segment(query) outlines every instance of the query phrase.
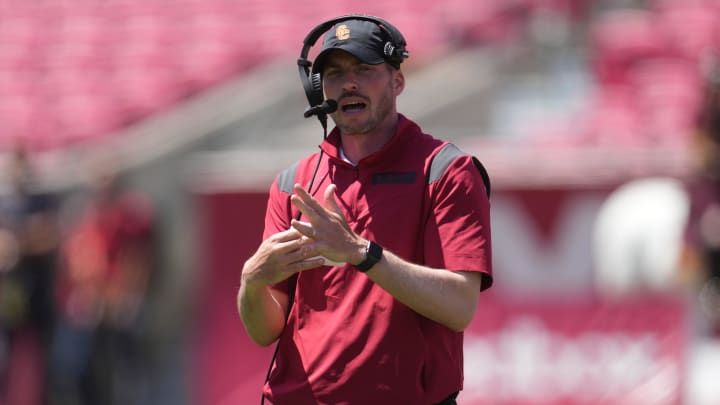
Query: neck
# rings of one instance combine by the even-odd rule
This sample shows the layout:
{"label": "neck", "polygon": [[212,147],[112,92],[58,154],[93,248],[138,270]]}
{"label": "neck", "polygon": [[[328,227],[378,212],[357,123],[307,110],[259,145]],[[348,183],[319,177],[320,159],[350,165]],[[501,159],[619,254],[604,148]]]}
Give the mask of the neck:
{"label": "neck", "polygon": [[384,123],[368,133],[357,134],[341,133],[341,139],[343,151],[345,155],[353,164],[357,164],[360,160],[380,150],[394,135],[396,131],[399,118],[397,113],[392,113]]}

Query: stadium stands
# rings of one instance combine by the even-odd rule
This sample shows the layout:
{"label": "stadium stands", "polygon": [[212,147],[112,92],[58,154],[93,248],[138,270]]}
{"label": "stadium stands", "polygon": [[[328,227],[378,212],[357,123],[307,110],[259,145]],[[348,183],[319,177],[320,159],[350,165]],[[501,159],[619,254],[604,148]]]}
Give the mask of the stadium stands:
{"label": "stadium stands", "polygon": [[[9,0],[0,2],[0,152],[12,150],[19,141],[35,152],[66,152],[70,161],[76,161],[85,150],[76,146],[103,144],[116,153],[119,140],[129,144],[123,164],[133,169],[146,162],[138,181],[162,199],[169,224],[164,232],[174,273],[167,279],[173,296],[158,312],[173,315],[161,318],[180,323],[187,316],[178,309],[188,304],[188,296],[177,292],[194,282],[196,246],[184,248],[193,233],[186,221],[198,214],[185,207],[187,165],[179,162],[189,157],[178,145],[192,138],[188,133],[198,133],[206,142],[194,149],[209,153],[197,166],[216,168],[226,193],[236,187],[234,175],[265,190],[271,180],[263,177],[270,166],[289,164],[299,154],[289,149],[312,146],[318,134],[314,120],[307,138],[298,124],[305,103],[293,65],[300,49],[301,40],[318,21],[355,11],[383,16],[399,27],[409,41],[411,58],[405,66],[409,82],[402,100],[404,111],[421,120],[424,128],[442,137],[462,136],[468,149],[482,151],[482,161],[490,168],[499,193],[494,198],[499,227],[517,231],[517,239],[498,232],[498,246],[512,246],[512,254],[499,256],[517,259],[526,272],[531,266],[563,269],[565,266],[577,275],[587,257],[574,242],[581,243],[583,234],[563,222],[579,217],[580,228],[592,212],[588,207],[597,195],[566,196],[584,188],[603,187],[640,174],[677,174],[687,165],[686,151],[700,100],[701,82],[707,57],[720,52],[720,3],[717,0],[316,0],[310,5],[296,0]],[[558,86],[574,87],[589,77],[589,91],[558,104],[565,114],[545,114],[542,96],[531,100],[520,90],[511,97],[529,102],[505,114],[497,114],[497,100],[510,85],[522,81],[513,72],[528,73],[548,85],[556,101],[571,92]],[[226,373],[228,356],[237,356],[239,363],[256,361],[245,353],[231,353],[239,346],[229,329],[198,329],[208,335],[222,375],[206,374],[208,397],[225,398],[223,383],[233,388],[238,383],[236,374]],[[221,276],[220,285],[232,287],[237,279],[238,241],[233,232],[242,228],[245,239],[260,234],[247,231],[247,223],[235,222],[238,201],[217,217],[218,226],[227,227],[226,245],[209,238],[208,246],[227,250],[229,260],[207,266],[211,276]],[[535,241],[534,228],[514,220],[525,221],[526,213],[518,208],[503,218],[503,210],[515,202],[503,190],[523,192],[523,202],[537,214],[539,224],[550,222],[552,204],[541,188],[560,188],[558,235]],[[202,325],[228,328],[243,337],[236,315],[218,291],[211,291],[210,309],[222,308],[225,312],[211,312]],[[484,130],[475,123],[490,116],[508,123],[523,122],[524,113],[542,118],[518,129],[522,137]],[[551,59],[558,55],[574,58],[571,69],[553,71],[552,79],[516,55]],[[50,167],[59,189],[82,178],[79,168],[39,163],[42,168]],[[244,214],[254,221],[266,200],[264,195],[252,195],[251,203],[258,205]],[[171,111],[185,119],[170,124],[158,118]],[[455,51],[481,48],[500,51],[468,55]],[[181,375],[180,357],[173,354],[172,371]],[[567,241],[566,251],[554,252],[554,241]],[[167,390],[178,397],[184,393],[171,381]],[[244,382],[255,398],[256,381]],[[569,76],[582,64],[583,77]],[[273,160],[256,151],[273,150]],[[211,177],[198,176],[212,190]],[[260,83],[252,88],[237,78]],[[644,7],[628,8],[631,2]],[[228,152],[219,159],[216,151]]]}
{"label": "stadium stands", "polygon": [[[140,1],[128,0],[66,2],[55,0],[39,2],[5,2],[0,13],[0,91],[5,100],[0,107],[0,118],[7,123],[0,148],[19,139],[36,151],[61,147],[121,133],[122,129],[161,111],[277,57],[290,57],[297,52],[299,40],[309,30],[309,21],[346,13],[350,5],[336,1],[323,1],[310,8],[305,3],[283,0],[238,2],[225,0]],[[626,107],[610,108],[610,131],[621,115],[625,121],[659,117],[663,120],[645,125],[645,132],[682,132],[693,120],[697,87],[696,74],[710,51],[717,51],[720,38],[718,3],[702,0],[680,2],[653,0],[644,8],[607,8],[591,16],[586,45],[600,100],[588,103],[605,105],[603,86],[641,86],[627,95],[637,99]],[[525,41],[532,20],[540,15],[575,21],[587,18],[592,2],[579,0],[452,1],[439,4],[429,1],[389,3],[378,1],[366,2],[364,11],[385,16],[401,28],[410,41],[414,64],[457,46],[504,45]],[[659,61],[653,61],[653,68],[635,66],[652,59],[674,59],[685,64],[681,69],[697,71],[669,73],[676,67],[660,68],[679,80],[643,79],[657,74]],[[667,140],[668,136],[640,134],[635,135],[648,141]],[[591,112],[591,121],[605,110]],[[589,132],[603,133],[608,129],[597,128]],[[46,123],[37,124],[38,113]]]}
{"label": "stadium stands", "polygon": [[[591,23],[588,45],[591,55],[591,64],[600,97],[599,103],[603,104],[602,95],[619,86],[625,88],[621,102],[620,111],[612,109],[609,117],[603,117],[604,113],[592,112],[593,116],[598,115],[602,122],[612,121],[611,117],[621,114],[639,126],[630,129],[630,135],[642,144],[650,146],[662,141],[687,146],[688,135],[692,132],[699,106],[705,63],[717,55],[720,45],[718,30],[720,19],[716,3],[708,1],[680,2],[658,2],[645,9],[612,9],[600,13]],[[602,134],[596,139],[605,139]]]}
{"label": "stadium stands", "polygon": [[[308,8],[305,3],[285,0],[261,1],[196,0],[166,1],[113,0],[101,2],[52,0],[39,2],[3,2],[0,12],[0,91],[6,101],[0,108],[0,119],[8,124],[3,132],[3,148],[17,140],[34,150],[54,149],[118,134],[124,128],[153,114],[172,108],[173,104],[202,92],[278,56],[289,57],[297,52],[300,40],[310,27],[308,22],[347,13],[349,3],[326,0]],[[505,1],[480,2],[455,0],[447,4],[425,1],[387,4],[381,1],[366,2],[364,12],[381,14],[398,25],[409,39],[414,62],[458,44],[487,44],[519,40],[532,10],[553,8],[563,13],[582,1],[563,0]],[[38,117],[46,123],[39,126]]]}

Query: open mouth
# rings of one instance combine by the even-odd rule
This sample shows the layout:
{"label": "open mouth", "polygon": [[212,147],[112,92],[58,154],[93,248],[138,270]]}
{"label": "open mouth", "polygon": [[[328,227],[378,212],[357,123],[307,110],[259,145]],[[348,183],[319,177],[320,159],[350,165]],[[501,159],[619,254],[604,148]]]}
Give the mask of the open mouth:
{"label": "open mouth", "polygon": [[350,102],[343,105],[342,104],[341,110],[344,112],[356,112],[364,110],[366,108],[366,104],[362,102]]}

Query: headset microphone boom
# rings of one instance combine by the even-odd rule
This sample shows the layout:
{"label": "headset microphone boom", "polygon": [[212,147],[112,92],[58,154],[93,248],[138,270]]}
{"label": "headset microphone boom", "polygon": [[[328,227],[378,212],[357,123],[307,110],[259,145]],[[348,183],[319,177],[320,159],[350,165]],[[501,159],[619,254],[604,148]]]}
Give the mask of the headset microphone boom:
{"label": "headset microphone boom", "polygon": [[338,106],[337,101],[330,99],[326,99],[321,104],[309,107],[308,107],[304,113],[304,117],[307,118],[314,115],[326,114],[330,114],[336,111]]}

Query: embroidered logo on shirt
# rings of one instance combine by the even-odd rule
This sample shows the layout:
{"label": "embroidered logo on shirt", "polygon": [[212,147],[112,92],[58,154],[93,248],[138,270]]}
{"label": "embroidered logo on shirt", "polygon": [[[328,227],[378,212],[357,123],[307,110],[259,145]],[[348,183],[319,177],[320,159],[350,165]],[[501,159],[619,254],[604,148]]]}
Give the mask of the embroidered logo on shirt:
{"label": "embroidered logo on shirt", "polygon": [[377,173],[372,176],[372,184],[412,184],[416,182],[417,172],[391,172],[389,173]]}

